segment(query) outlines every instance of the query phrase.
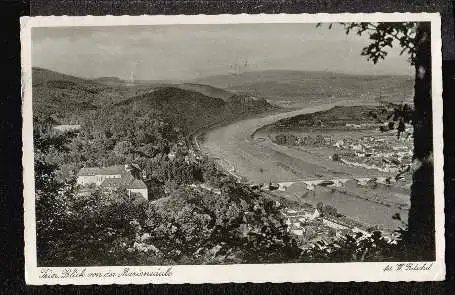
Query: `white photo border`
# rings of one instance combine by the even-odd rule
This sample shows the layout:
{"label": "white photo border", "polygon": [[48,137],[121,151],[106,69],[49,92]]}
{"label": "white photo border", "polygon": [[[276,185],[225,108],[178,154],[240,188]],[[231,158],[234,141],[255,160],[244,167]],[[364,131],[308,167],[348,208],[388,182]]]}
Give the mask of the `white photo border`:
{"label": "white photo border", "polygon": [[[443,129],[441,29],[441,19],[439,13],[389,13],[323,14],[273,14],[205,15],[111,16],[42,16],[21,18],[22,114],[23,119],[22,134],[23,145],[22,149],[24,213],[25,265],[26,284],[38,285],[71,284],[79,285],[96,284],[136,284],[227,283],[297,282],[398,281],[439,281],[445,279],[444,198],[443,167]],[[31,29],[35,27],[106,26],[201,24],[275,23],[364,22],[404,22],[406,21],[418,22],[425,21],[431,22],[432,90],[434,167],[435,219],[436,243],[436,261],[426,263],[432,267],[427,271],[397,271],[387,272],[382,270],[391,263],[385,262],[339,263],[240,264],[234,265],[186,265],[164,266],[114,266],[92,267],[37,267],[36,240],[34,166],[32,93]],[[61,272],[69,270],[76,274],[84,273],[80,276],[61,278]],[[127,269],[139,275],[119,275]],[[52,273],[59,274],[60,278],[52,278]],[[47,278],[43,277],[47,272]]]}

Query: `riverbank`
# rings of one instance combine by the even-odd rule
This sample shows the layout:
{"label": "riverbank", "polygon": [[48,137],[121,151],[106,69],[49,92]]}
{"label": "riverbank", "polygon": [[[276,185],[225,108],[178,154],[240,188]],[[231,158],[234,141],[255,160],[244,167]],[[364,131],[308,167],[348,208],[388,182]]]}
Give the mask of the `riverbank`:
{"label": "riverbank", "polygon": [[[373,177],[383,178],[389,175],[375,170],[358,167],[350,167],[343,163],[330,160],[326,157],[320,157],[314,150],[296,149],[275,144],[268,138],[260,138],[256,135],[261,128],[281,119],[307,113],[330,109],[334,105],[319,105],[297,110],[267,114],[234,122],[224,125],[215,125],[209,130],[204,130],[205,141],[199,142],[197,136],[195,139],[200,149],[206,154],[217,161],[220,166],[230,173],[253,183],[264,183],[293,182],[305,179],[330,179],[337,178],[350,179],[366,177],[375,178]],[[305,202],[316,203],[321,200],[334,206],[346,215],[367,224],[380,224],[389,229],[395,228],[399,225],[399,221],[392,221],[392,216],[396,213],[402,213],[404,220],[407,216],[405,211],[401,210],[396,206],[390,206],[382,204],[376,200],[371,201],[340,192],[334,194],[324,193],[322,197],[314,196],[306,200],[300,198],[302,194],[292,189],[288,192],[279,192],[285,198],[291,198],[297,202]],[[369,194],[369,191],[364,191],[363,194]],[[402,204],[402,200],[395,202]]]}

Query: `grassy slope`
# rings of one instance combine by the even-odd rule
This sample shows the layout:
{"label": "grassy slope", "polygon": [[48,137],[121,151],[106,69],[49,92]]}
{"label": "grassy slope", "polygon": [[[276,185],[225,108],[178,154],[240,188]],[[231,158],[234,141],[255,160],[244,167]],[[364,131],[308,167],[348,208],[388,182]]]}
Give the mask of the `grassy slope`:
{"label": "grassy slope", "polygon": [[411,99],[413,95],[413,77],[403,76],[367,76],[353,75],[325,72],[314,72],[279,70],[272,70],[270,71],[246,72],[236,76],[232,75],[221,75],[198,79],[195,82],[206,84],[221,88],[235,92],[245,93],[273,101],[281,101],[286,100],[297,101],[318,99],[331,97],[356,98],[361,97],[367,100],[375,101],[380,95],[388,100],[398,102]]}

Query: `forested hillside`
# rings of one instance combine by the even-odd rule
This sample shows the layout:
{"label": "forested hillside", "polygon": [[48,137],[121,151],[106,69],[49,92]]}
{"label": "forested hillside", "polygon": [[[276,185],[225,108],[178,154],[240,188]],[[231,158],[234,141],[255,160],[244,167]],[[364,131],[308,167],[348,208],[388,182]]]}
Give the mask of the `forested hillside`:
{"label": "forested hillside", "polygon": [[[145,82],[129,85],[124,81],[116,78],[104,78],[89,80],[75,77],[35,67],[32,74],[33,82],[33,104],[35,119],[43,122],[48,116],[63,124],[74,123],[82,123],[80,116],[85,115],[90,111],[97,111],[119,107],[137,107],[146,112],[152,109],[166,116],[173,117],[177,112],[181,116],[174,121],[181,126],[189,122],[193,126],[210,123],[208,116],[215,120],[229,119],[244,113],[258,113],[274,108],[264,100],[249,99],[243,95],[241,99],[236,95],[224,90],[204,85],[180,83],[161,83]],[[202,122],[196,122],[199,118]]]}
{"label": "forested hillside", "polygon": [[[33,101],[34,113],[35,183],[38,266],[123,265],[247,263],[271,263],[301,261],[330,261],[330,255],[338,255],[336,248],[315,246],[316,252],[309,253],[298,247],[300,243],[290,236],[280,211],[281,205],[233,178],[208,158],[193,149],[189,136],[197,129],[207,125],[274,109],[264,100],[252,98],[247,95],[233,95],[225,99],[207,96],[199,92],[170,86],[161,87],[117,85],[113,79],[99,83],[56,73],[40,71],[34,78]],[[76,184],[76,172],[82,167],[100,167],[126,163],[139,165],[143,172],[141,177],[148,187],[148,200],[129,194],[123,189],[84,188]],[[376,247],[374,243],[385,243],[381,237],[376,236],[373,244],[361,244],[352,238],[339,243],[349,243],[349,252],[341,254],[347,262],[359,247]],[[52,128],[57,124],[80,124],[80,130],[64,133],[57,132]],[[378,259],[377,248],[362,259]]]}
{"label": "forested hillside", "polygon": [[55,119],[63,124],[71,122],[77,124],[77,117],[82,114],[88,111],[110,106],[129,97],[137,95],[147,90],[147,88],[143,86],[128,87],[120,85],[108,85],[91,80],[71,76],[40,68],[33,68],[32,76],[33,92],[33,108],[35,120],[42,121],[51,116]]}
{"label": "forested hillside", "polygon": [[403,105],[387,104],[389,105],[375,106],[371,105],[353,106],[336,106],[328,110],[324,111],[301,115],[277,121],[268,128],[271,130],[288,130],[297,129],[304,130],[304,128],[319,127],[323,126],[327,128],[341,128],[348,124],[384,124],[398,120],[396,119],[397,115],[405,116],[406,124],[410,120],[413,109],[410,105]]}
{"label": "forested hillside", "polygon": [[[57,124],[81,124],[81,130],[72,142],[69,152],[64,158],[56,159],[59,165],[65,167],[75,173],[81,166],[97,166],[121,164],[145,157],[153,157],[157,154],[168,154],[178,142],[188,144],[187,137],[199,128],[243,116],[275,109],[264,100],[251,99],[247,97],[235,95],[226,100],[207,96],[196,91],[186,90],[175,87],[137,85],[129,86],[113,84],[106,85],[42,69],[35,69],[34,73],[33,104],[36,130],[47,130]],[[109,78],[110,83],[116,79]]]}
{"label": "forested hillside", "polygon": [[[272,109],[265,101],[236,97],[228,101],[175,87],[159,87],[151,89],[128,89],[114,84],[110,78],[108,85],[38,69],[35,79],[33,105],[35,112],[34,139],[35,147],[35,169],[38,259],[40,265],[90,265],[176,263],[237,263],[266,261],[285,256],[289,259],[297,254],[286,233],[276,205],[245,187],[240,186],[208,159],[199,155],[192,148],[189,136],[195,129],[224,120]],[[148,188],[148,201],[126,194],[125,190],[109,191],[100,188],[84,194],[76,183],[75,173],[82,167],[106,166],[127,163],[138,164],[144,172],[142,177]],[[60,124],[78,123],[81,130],[62,134],[53,130],[53,125]],[[198,187],[200,183],[222,190],[217,193]],[[135,91],[144,91],[137,95],[129,95]],[[266,231],[267,235],[259,234]]]}
{"label": "forested hillside", "polygon": [[255,100],[239,99],[235,96],[227,101],[220,98],[209,97],[198,92],[172,87],[162,87],[154,90],[142,95],[130,98],[119,103],[114,106],[114,110],[118,110],[123,109],[122,113],[131,108],[137,110],[159,112],[160,116],[168,118],[174,127],[178,127],[189,133],[194,130],[208,124],[234,118],[243,114],[251,114],[258,113],[273,109],[265,100]]}

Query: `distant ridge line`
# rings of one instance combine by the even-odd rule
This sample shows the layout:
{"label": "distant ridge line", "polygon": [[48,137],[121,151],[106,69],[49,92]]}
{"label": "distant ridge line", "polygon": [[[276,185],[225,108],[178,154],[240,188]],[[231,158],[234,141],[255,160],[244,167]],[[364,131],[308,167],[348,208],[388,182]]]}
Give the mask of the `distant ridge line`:
{"label": "distant ridge line", "polygon": [[[386,77],[407,77],[411,79],[414,79],[413,75],[399,74],[367,74],[366,75],[360,74],[355,74],[332,71],[323,71],[301,70],[273,69],[268,70],[256,70],[244,71],[236,76],[242,76],[254,74],[265,73],[277,73],[281,72],[286,73],[300,73],[328,75],[338,76],[361,77],[373,77],[377,78]],[[218,77],[232,77],[232,75],[228,73],[223,74],[209,75],[192,79],[185,80],[179,79],[174,80],[166,79],[135,79],[135,82],[140,83],[170,83],[174,84],[185,83],[192,84],[209,85],[200,82],[201,80]],[[31,70],[47,71],[55,73],[73,77],[78,79],[95,81],[105,79],[116,79],[123,82],[131,82],[130,80],[121,78],[116,76],[85,77],[56,70],[42,67],[38,66],[33,66]]]}

